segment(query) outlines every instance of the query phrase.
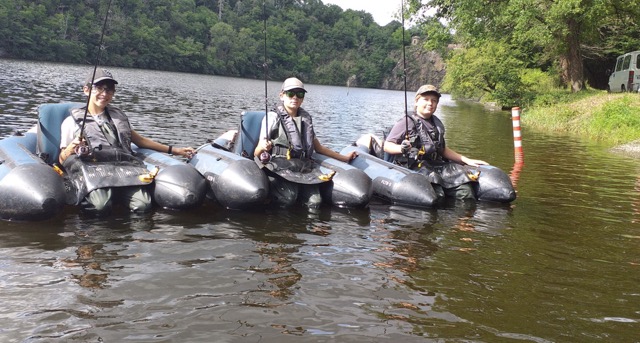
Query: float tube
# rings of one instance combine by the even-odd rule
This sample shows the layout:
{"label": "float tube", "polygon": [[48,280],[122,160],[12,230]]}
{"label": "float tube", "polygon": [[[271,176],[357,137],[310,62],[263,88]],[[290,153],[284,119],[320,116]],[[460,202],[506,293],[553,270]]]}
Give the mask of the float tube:
{"label": "float tube", "polygon": [[132,148],[136,157],[141,158],[150,172],[155,174],[154,181],[152,187],[153,200],[159,207],[170,209],[189,209],[202,205],[204,201],[207,190],[207,184],[204,178],[193,166],[178,160],[166,154],[153,150],[140,148],[132,144]]}
{"label": "float tube", "polygon": [[425,176],[383,160],[369,154],[367,148],[359,146],[347,146],[340,153],[347,154],[353,151],[357,152],[359,156],[350,164],[361,170],[369,176],[372,181],[373,194],[378,197],[395,204],[422,207],[431,207],[437,202],[437,196],[431,184]]}
{"label": "float tube", "polygon": [[[330,174],[335,173],[330,181],[321,184],[320,189],[323,200],[337,207],[355,208],[359,208],[367,206],[372,196],[372,186],[371,179],[362,171],[347,163],[315,153],[312,158],[321,165],[320,171],[325,174]],[[265,115],[264,111],[246,111],[241,114],[241,123],[238,132],[232,144],[226,144],[227,147],[237,155],[249,159],[253,160],[253,153],[260,136],[261,123]],[[225,142],[220,142],[220,146],[225,146]]]}
{"label": "float tube", "polygon": [[505,172],[495,166],[487,165],[482,165],[477,167],[480,173],[477,183],[474,183],[474,187],[477,199],[481,201],[488,201],[506,203],[514,201],[516,198],[516,193],[510,178]]}
{"label": "float tube", "polygon": [[35,154],[37,138],[35,133],[27,133],[23,135],[14,135],[0,140],[0,218],[7,220],[42,220],[52,218],[60,212],[65,204],[65,189],[63,179],[56,171]]}
{"label": "float tube", "polygon": [[[354,150],[358,151],[360,155],[366,157],[368,163],[353,163],[353,165],[365,171],[374,181],[374,195],[381,197],[395,203],[402,203],[416,191],[418,188],[410,183],[419,181],[403,181],[406,185],[399,186],[397,190],[390,191],[390,188],[396,188],[395,183],[399,177],[393,177],[388,180],[384,177],[392,174],[381,169],[381,165],[388,169],[392,169],[407,174],[405,175],[414,174],[427,179],[424,175],[384,160],[369,154],[369,148],[361,145],[346,146],[342,151],[343,154]],[[516,199],[516,193],[509,176],[500,169],[494,166],[488,165],[483,165],[475,168],[480,172],[477,182],[473,183],[474,188],[477,200],[507,203]],[[426,181],[432,191],[427,191],[426,197],[430,198],[433,193],[432,205],[436,200],[436,195],[430,183]],[[380,181],[376,181],[377,177],[381,177]],[[421,185],[419,189],[425,188]],[[394,193],[390,197],[389,193]],[[424,199],[424,195],[419,197]],[[409,204],[416,201],[412,200]]]}
{"label": "float tube", "polygon": [[266,203],[269,188],[267,177],[253,161],[225,150],[233,140],[233,130],[217,139],[212,143],[206,144],[198,148],[197,152],[189,162],[206,180],[208,187],[207,197],[218,202],[223,206],[230,209],[242,209]]}
{"label": "float tube", "polygon": [[[203,178],[190,166],[183,162],[173,158],[166,154],[148,149],[140,149],[132,144],[132,149],[137,152],[148,170],[156,172],[155,179],[151,179],[147,183],[155,182],[151,194],[154,201],[161,207],[175,209],[185,209],[197,206],[202,203],[206,190]],[[51,165],[57,163],[59,154],[60,134],[60,128],[65,118],[69,115],[72,108],[83,107],[84,103],[61,103],[59,104],[43,104],[38,108],[39,116],[37,149],[38,155],[47,163]],[[74,204],[78,202],[77,195],[73,194],[75,190],[72,181],[66,179],[67,204]]]}

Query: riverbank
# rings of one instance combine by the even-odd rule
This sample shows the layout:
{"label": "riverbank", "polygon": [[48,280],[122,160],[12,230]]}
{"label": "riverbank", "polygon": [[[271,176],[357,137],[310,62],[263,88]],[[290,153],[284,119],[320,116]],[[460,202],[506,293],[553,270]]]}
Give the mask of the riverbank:
{"label": "riverbank", "polygon": [[550,105],[538,106],[523,110],[522,119],[523,126],[537,130],[551,132],[564,133],[598,141],[610,146],[614,151],[621,152],[640,158],[640,95],[633,93],[609,93],[602,91],[590,91],[573,97],[569,97],[563,102]]}

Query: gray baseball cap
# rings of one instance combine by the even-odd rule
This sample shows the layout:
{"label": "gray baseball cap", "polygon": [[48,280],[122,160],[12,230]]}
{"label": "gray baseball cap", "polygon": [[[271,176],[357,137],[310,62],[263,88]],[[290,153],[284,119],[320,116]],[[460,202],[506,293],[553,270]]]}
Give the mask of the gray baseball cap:
{"label": "gray baseball cap", "polygon": [[[95,73],[95,77],[93,79],[93,83],[94,85],[102,81],[109,80],[111,80],[114,84],[118,84],[118,83],[113,77],[112,73],[106,69],[99,69],[101,68],[97,69]],[[85,83],[87,85],[91,84],[91,81],[93,76],[93,72],[91,72],[88,76],[88,77]]]}

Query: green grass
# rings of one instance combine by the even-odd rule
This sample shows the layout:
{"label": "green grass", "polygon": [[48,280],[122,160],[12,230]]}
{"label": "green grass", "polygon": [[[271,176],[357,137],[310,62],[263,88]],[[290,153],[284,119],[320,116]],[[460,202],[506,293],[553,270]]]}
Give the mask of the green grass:
{"label": "green grass", "polygon": [[622,93],[612,94],[601,91],[588,90],[574,94],[562,91],[547,94],[536,99],[535,105],[524,109],[521,116],[523,126],[546,131],[564,133],[595,140],[612,146],[640,140],[640,94],[630,93]]}

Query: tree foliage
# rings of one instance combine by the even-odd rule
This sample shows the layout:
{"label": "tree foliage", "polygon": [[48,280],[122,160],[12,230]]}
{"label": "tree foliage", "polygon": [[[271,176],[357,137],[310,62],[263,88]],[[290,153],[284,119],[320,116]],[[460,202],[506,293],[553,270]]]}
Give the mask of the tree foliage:
{"label": "tree foliage", "polygon": [[[116,1],[111,4],[101,56],[101,64],[106,65],[256,78],[263,78],[265,19],[267,31],[267,56],[270,79],[280,79],[293,75],[303,77],[306,81],[344,85],[349,77],[355,75],[358,86],[379,87],[385,75],[390,75],[394,63],[388,59],[392,52],[401,49],[403,43],[394,33],[401,27],[397,21],[383,27],[375,23],[371,15],[362,11],[344,10],[334,5],[325,5],[319,0],[134,0]],[[108,1],[84,0],[0,0],[0,56],[24,59],[93,64],[96,58]]]}
{"label": "tree foliage", "polygon": [[[455,33],[455,41],[465,48],[483,50],[490,55],[475,56],[490,65],[495,58],[491,54],[502,54],[506,50],[486,51],[488,47],[507,47],[506,53],[519,61],[523,69],[536,69],[550,73],[556,72],[558,77],[567,88],[575,92],[585,88],[585,61],[608,60],[622,53],[638,49],[640,41],[640,34],[637,28],[640,17],[640,8],[636,1],[620,0],[429,0],[423,3],[419,0],[407,0],[412,14],[425,18],[424,13],[435,13],[435,18],[447,23],[448,29]],[[486,76],[487,83],[482,88],[494,88],[488,83],[494,78]],[[449,64],[449,73],[453,66]],[[491,70],[486,71],[495,74]]]}

